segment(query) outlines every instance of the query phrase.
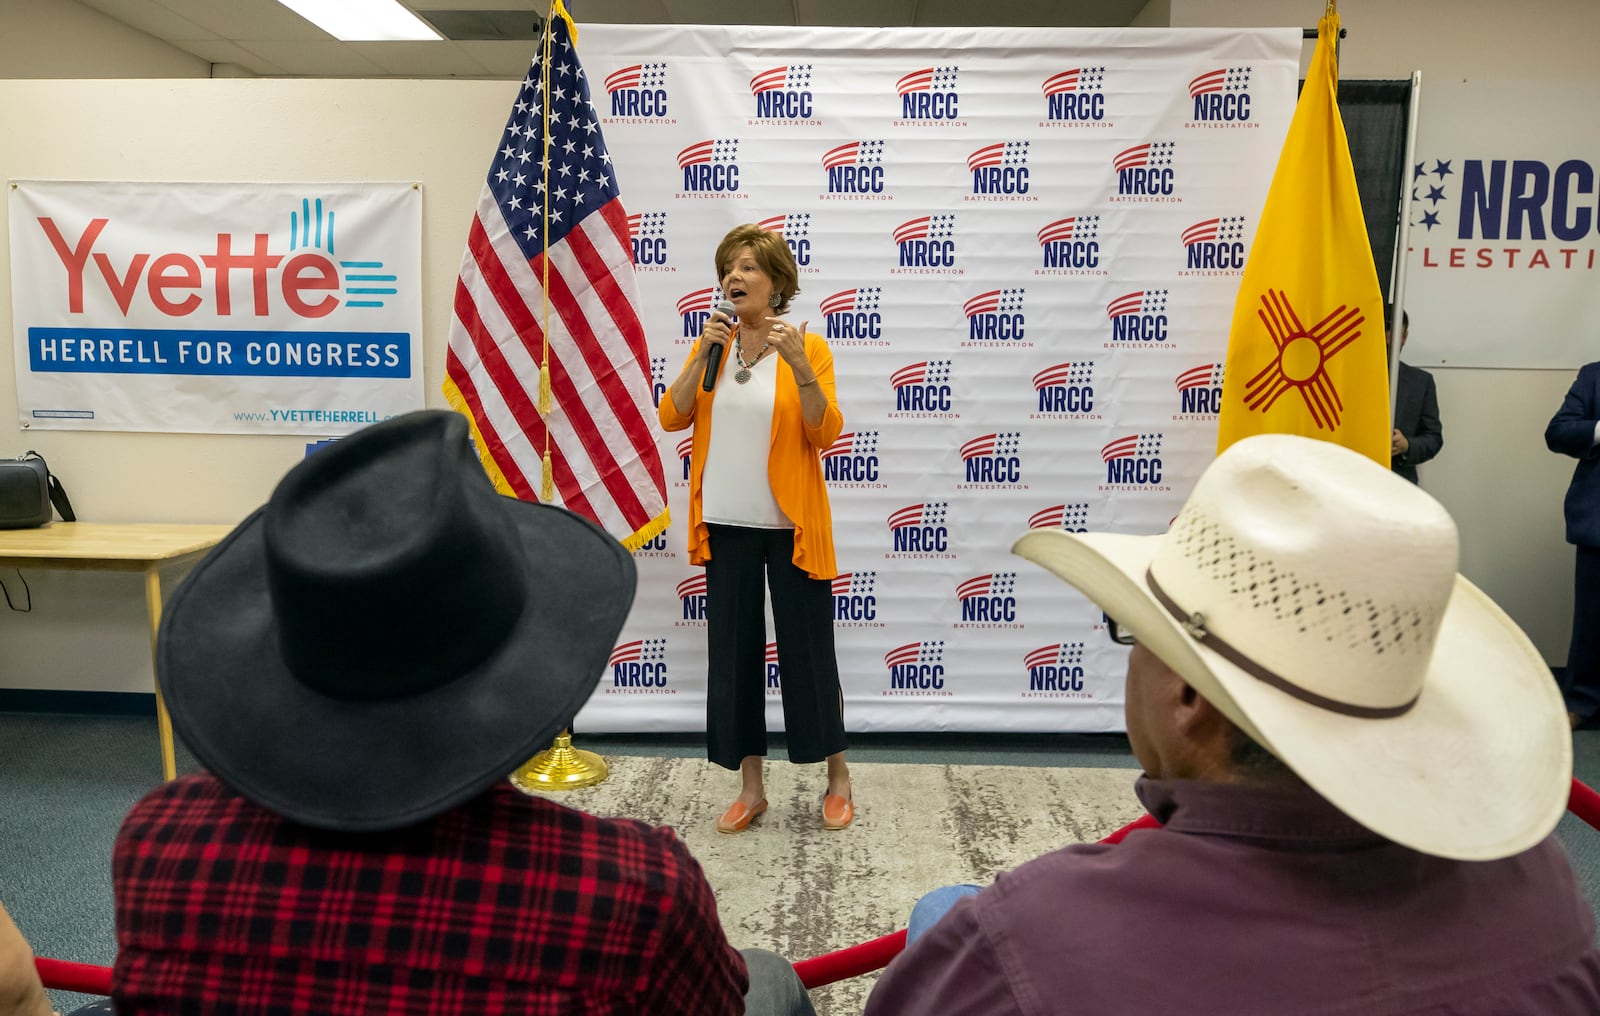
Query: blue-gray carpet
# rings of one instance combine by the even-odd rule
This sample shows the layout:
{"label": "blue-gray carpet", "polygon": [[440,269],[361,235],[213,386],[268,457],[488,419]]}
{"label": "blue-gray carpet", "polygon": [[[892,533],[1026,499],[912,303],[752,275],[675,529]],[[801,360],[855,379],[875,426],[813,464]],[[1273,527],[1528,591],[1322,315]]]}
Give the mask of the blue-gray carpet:
{"label": "blue-gray carpet", "polygon": [[[114,948],[109,862],[113,840],[123,814],[160,776],[154,718],[0,713],[0,898],[40,955],[97,964],[112,963]],[[927,735],[856,735],[849,750],[852,762],[1134,768],[1126,739],[1118,735],[1046,735],[933,734]],[[577,745],[609,756],[704,757],[700,736],[602,736],[578,734]],[[1600,833],[1568,815],[1558,830],[1592,905],[1600,898]],[[1575,734],[1575,772],[1581,780],[1600,788],[1600,730]],[[88,1000],[56,994],[55,1005],[64,1010]],[[196,763],[180,746],[179,772],[192,770]],[[729,799],[736,784],[729,773]],[[774,757],[782,758],[781,746],[774,745]]]}

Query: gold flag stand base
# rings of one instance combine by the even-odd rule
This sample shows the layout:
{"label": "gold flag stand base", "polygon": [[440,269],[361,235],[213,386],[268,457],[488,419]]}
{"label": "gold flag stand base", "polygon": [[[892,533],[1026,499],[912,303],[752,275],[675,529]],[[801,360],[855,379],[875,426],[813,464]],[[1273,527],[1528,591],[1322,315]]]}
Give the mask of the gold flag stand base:
{"label": "gold flag stand base", "polygon": [[608,767],[601,755],[572,747],[571,733],[564,731],[555,738],[551,747],[535,756],[510,776],[511,783],[523,792],[530,794],[543,791],[580,789],[602,783],[608,776]]}

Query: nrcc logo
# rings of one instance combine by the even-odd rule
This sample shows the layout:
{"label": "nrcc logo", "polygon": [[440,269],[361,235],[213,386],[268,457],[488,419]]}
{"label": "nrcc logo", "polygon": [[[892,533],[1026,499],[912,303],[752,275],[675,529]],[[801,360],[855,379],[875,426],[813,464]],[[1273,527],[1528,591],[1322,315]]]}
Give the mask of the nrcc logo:
{"label": "nrcc logo", "polygon": [[882,628],[884,623],[877,621],[877,602],[875,594],[875,572],[847,572],[835,577],[831,584],[833,598],[835,627],[860,628]]}
{"label": "nrcc logo", "polygon": [[[1600,212],[1595,209],[1597,172],[1593,164],[1576,158],[1556,163],[1534,159],[1452,160],[1435,159],[1431,170],[1425,161],[1416,164],[1413,171],[1413,196],[1422,218],[1413,225],[1425,228],[1430,239],[1434,228],[1443,227],[1449,237],[1448,211],[1439,205],[1452,199],[1449,190],[1454,175],[1461,186],[1455,237],[1463,246],[1434,247],[1430,242],[1421,248],[1423,268],[1593,270],[1598,262],[1592,234],[1600,231]],[[1470,246],[1466,243],[1503,240],[1519,242],[1503,246]],[[1452,167],[1460,160],[1460,172]]]}
{"label": "nrcc logo", "polygon": [[882,314],[879,309],[882,287],[859,287],[831,294],[820,301],[819,308],[824,317],[826,339],[844,346],[888,346],[889,342],[884,337]]}
{"label": "nrcc logo", "polygon": [[1241,276],[1246,260],[1246,250],[1243,240],[1245,225],[1245,216],[1227,216],[1202,220],[1183,231],[1180,238],[1185,250],[1185,266],[1176,273],[1180,276]]}
{"label": "nrcc logo", "polygon": [[1093,697],[1087,689],[1082,661],[1084,652],[1084,642],[1060,642],[1035,649],[1025,655],[1024,661],[1028,682],[1026,690],[1022,692],[1022,698],[1052,698],[1089,699]]}
{"label": "nrcc logo", "polygon": [[1193,105],[1192,118],[1187,127],[1209,127],[1258,128],[1260,123],[1251,121],[1250,65],[1215,69],[1201,74],[1192,79],[1188,89]]}
{"label": "nrcc logo", "polygon": [[1037,235],[1042,251],[1042,267],[1034,270],[1034,275],[1108,275],[1108,270],[1102,262],[1101,247],[1098,237],[1100,215],[1065,217],[1051,222],[1039,229]]}
{"label": "nrcc logo", "polygon": [[998,200],[1037,201],[1037,196],[1029,195],[1030,181],[1028,162],[1029,141],[994,142],[971,153],[966,163],[972,175],[972,192],[964,197],[966,201],[994,201]]}
{"label": "nrcc logo", "polygon": [[956,555],[951,550],[950,535],[947,523],[949,512],[949,501],[939,501],[908,505],[892,513],[887,519],[891,541],[891,551],[883,556],[890,559],[955,559]]}
{"label": "nrcc logo", "polygon": [[688,344],[699,337],[716,303],[722,295],[718,287],[708,287],[687,293],[678,300],[676,307],[681,319],[682,332],[675,344]]}
{"label": "nrcc logo", "polygon": [[688,197],[700,198],[749,197],[740,192],[740,168],[737,161],[738,139],[708,139],[681,149],[676,159],[682,174],[682,189],[676,196],[681,199]]}
{"label": "nrcc logo", "polygon": [[1165,312],[1168,296],[1167,289],[1152,289],[1129,292],[1111,301],[1106,307],[1111,329],[1110,341],[1104,344],[1104,348],[1117,348],[1136,343],[1146,348],[1176,348],[1169,340],[1168,318]]}
{"label": "nrcc logo", "polygon": [[1120,490],[1165,491],[1171,488],[1162,484],[1163,465],[1160,456],[1162,436],[1159,432],[1127,435],[1103,446],[1101,454],[1106,467],[1106,484],[1101,486],[1100,490]]}
{"label": "nrcc logo", "polygon": [[676,689],[669,686],[665,637],[627,642],[616,646],[608,661],[614,682],[604,690],[609,694],[677,694]]}
{"label": "nrcc logo", "polygon": [[650,123],[675,124],[676,120],[668,118],[667,67],[666,63],[644,63],[622,68],[608,75],[605,80],[605,87],[610,101],[609,116],[602,119],[603,124],[621,123],[644,124]]}
{"label": "nrcc logo", "polygon": [[1183,199],[1176,195],[1175,142],[1148,142],[1123,150],[1114,157],[1113,166],[1117,180],[1117,191],[1108,198],[1113,202],[1152,203],[1178,203]]}
{"label": "nrcc logo", "polygon": [[889,686],[881,694],[885,696],[908,696],[949,697],[952,693],[945,686],[945,668],[942,661],[945,642],[929,640],[905,644],[889,651],[884,657],[889,673]]}
{"label": "nrcc logo", "polygon": [[965,275],[963,269],[956,267],[955,214],[938,214],[918,217],[900,224],[893,232],[892,236],[898,250],[898,265],[890,269],[890,274],[917,275]]}
{"label": "nrcc logo", "polygon": [[825,481],[840,488],[886,488],[887,484],[879,482],[879,461],[876,451],[878,431],[861,431],[841,434],[821,456]]}
{"label": "nrcc logo", "polygon": [[676,268],[668,264],[667,212],[646,212],[627,215],[627,222],[635,269],[640,272],[676,272]]}
{"label": "nrcc logo", "polygon": [[959,98],[957,90],[958,66],[928,67],[908,73],[897,81],[896,90],[901,102],[902,119],[893,121],[894,126],[966,126],[965,121],[959,120]]}
{"label": "nrcc logo", "polygon": [[1015,596],[1016,572],[1000,572],[976,576],[958,584],[956,594],[960,610],[960,620],[953,624],[953,628],[1020,629],[1026,627],[1017,620],[1017,600]]}
{"label": "nrcc logo", "polygon": [[951,383],[952,361],[945,359],[911,363],[893,373],[890,381],[895,397],[895,408],[887,415],[891,418],[916,419],[954,419],[960,416],[953,408]]}
{"label": "nrcc logo", "polygon": [[819,200],[892,200],[893,196],[885,193],[885,169],[883,165],[883,152],[885,144],[884,140],[862,140],[847,143],[828,150],[820,160],[826,175],[826,193],[819,195]]}
{"label": "nrcc logo", "polygon": [[1211,422],[1217,420],[1220,409],[1224,371],[1224,363],[1208,363],[1192,367],[1176,376],[1175,385],[1180,401],[1179,410],[1171,417],[1175,421]]}
{"label": "nrcc logo", "polygon": [[1082,533],[1088,531],[1089,513],[1089,502],[1053,504],[1036,512],[1028,520],[1028,529],[1059,529],[1066,532]]}
{"label": "nrcc logo", "polygon": [[1030,419],[1101,419],[1101,414],[1095,414],[1094,361],[1081,360],[1074,362],[1063,362],[1051,365],[1037,372],[1032,379],[1037,398],[1037,410],[1030,414]]}
{"label": "nrcc logo", "polygon": [[801,274],[814,274],[821,270],[812,265],[812,242],[809,236],[810,213],[788,213],[767,218],[757,222],[760,229],[780,235],[788,246]]}
{"label": "nrcc logo", "polygon": [[1112,127],[1112,123],[1106,120],[1104,85],[1105,66],[1076,68],[1056,73],[1042,82],[1041,89],[1046,102],[1046,120],[1039,121],[1040,127]]}
{"label": "nrcc logo", "polygon": [[1025,320],[1023,308],[1025,290],[1021,288],[1007,288],[984,292],[968,299],[962,308],[968,323],[968,337],[962,343],[962,347],[1000,345],[1013,348],[1034,346],[1031,341],[1025,341]]}
{"label": "nrcc logo", "polygon": [[690,479],[692,444],[693,440],[692,435],[680,440],[677,445],[675,451],[681,462],[681,481],[676,482],[677,486],[686,487]]}
{"label": "nrcc logo", "polygon": [[821,126],[822,121],[814,118],[814,96],[810,89],[812,64],[776,66],[757,75],[750,80],[750,88],[755,100],[754,118],[746,121],[751,124],[794,126]]}
{"label": "nrcc logo", "polygon": [[707,581],[703,570],[677,584],[676,593],[680,599],[682,610],[681,618],[674,622],[674,627],[706,627],[706,593]]}
{"label": "nrcc logo", "polygon": [[960,455],[963,461],[965,482],[957,484],[957,489],[1028,489],[1027,485],[1021,482],[1020,432],[995,432],[972,439],[961,446]]}

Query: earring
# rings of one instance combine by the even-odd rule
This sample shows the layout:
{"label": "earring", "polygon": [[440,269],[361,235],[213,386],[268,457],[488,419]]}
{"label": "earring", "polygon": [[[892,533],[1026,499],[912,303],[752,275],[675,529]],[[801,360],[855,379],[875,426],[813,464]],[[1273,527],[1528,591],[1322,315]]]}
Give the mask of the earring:
{"label": "earring", "polygon": [[774,309],[778,308],[782,302],[781,296],[774,292],[769,298],[769,306]]}

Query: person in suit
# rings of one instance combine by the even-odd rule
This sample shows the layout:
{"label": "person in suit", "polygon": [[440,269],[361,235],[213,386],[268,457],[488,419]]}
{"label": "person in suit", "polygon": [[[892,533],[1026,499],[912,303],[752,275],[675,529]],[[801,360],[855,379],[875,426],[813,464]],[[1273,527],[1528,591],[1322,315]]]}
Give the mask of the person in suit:
{"label": "person in suit", "polygon": [[[1428,371],[1414,367],[1402,361],[1399,365],[1398,394],[1391,438],[1391,469],[1413,483],[1418,483],[1417,466],[1435,457],[1442,448],[1442,434],[1434,378]],[[1401,347],[1403,351],[1409,328],[1409,314],[1402,311]],[[1385,306],[1385,335],[1390,334],[1394,307],[1390,304]]]}
{"label": "person in suit", "polygon": [[1564,502],[1567,540],[1576,547],[1574,610],[1572,632],[1562,690],[1567,702],[1570,722],[1576,727],[1595,719],[1600,712],[1600,360],[1581,367],[1561,406],[1547,426],[1545,438],[1548,449],[1578,459]]}

